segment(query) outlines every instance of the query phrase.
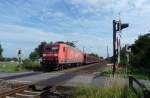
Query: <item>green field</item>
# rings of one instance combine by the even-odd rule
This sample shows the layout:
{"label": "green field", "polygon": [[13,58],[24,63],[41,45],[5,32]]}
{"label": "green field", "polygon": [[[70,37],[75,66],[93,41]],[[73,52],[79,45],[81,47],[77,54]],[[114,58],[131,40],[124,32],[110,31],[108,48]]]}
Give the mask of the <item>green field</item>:
{"label": "green field", "polygon": [[[150,71],[147,70],[143,68],[136,68],[138,69],[132,68],[133,69],[129,68],[118,68],[115,73],[116,76],[126,78],[129,76],[127,75],[131,75],[138,79],[150,80]],[[109,76],[112,75],[112,68],[110,67],[106,67],[102,72],[101,71],[99,75],[105,76]]]}
{"label": "green field", "polygon": [[21,65],[16,64],[18,63],[16,62],[0,62],[0,71],[9,72],[22,72],[34,70],[39,70],[41,68],[39,63],[37,61],[33,61],[29,59],[25,59],[25,61],[24,59]]}
{"label": "green field", "polygon": [[17,66],[17,62],[0,62],[0,71],[9,72],[21,72],[28,71],[24,68],[22,68]]}

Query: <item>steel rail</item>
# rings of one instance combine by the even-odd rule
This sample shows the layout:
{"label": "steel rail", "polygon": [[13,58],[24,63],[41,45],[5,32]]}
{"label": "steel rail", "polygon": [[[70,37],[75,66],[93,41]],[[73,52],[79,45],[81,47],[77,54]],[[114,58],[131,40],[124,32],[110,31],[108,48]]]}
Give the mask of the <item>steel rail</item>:
{"label": "steel rail", "polygon": [[0,98],[5,98],[6,96],[10,96],[15,94],[19,92],[21,92],[29,88],[29,85],[24,85],[20,86],[11,90],[10,90],[0,93]]}

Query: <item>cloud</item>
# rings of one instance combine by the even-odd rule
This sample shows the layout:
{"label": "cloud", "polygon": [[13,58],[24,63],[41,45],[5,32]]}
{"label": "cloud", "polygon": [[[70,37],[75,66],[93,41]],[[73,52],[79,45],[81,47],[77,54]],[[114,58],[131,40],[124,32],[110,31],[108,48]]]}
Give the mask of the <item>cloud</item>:
{"label": "cloud", "polygon": [[40,0],[28,0],[7,1],[5,0],[0,2],[0,23],[1,21],[0,28],[0,36],[1,42],[5,49],[4,55],[9,56],[17,55],[13,52],[17,47],[21,47],[26,50],[25,54],[26,58],[30,52],[42,41],[50,41],[65,40],[63,41],[71,40],[78,41],[78,46],[81,50],[83,47],[87,47],[87,53],[92,51],[104,56],[106,56],[106,46],[108,45],[111,50],[110,54],[112,54],[112,19],[118,19],[118,13],[120,13],[121,18],[123,22],[129,23],[129,28],[123,30],[122,35],[122,43],[123,45],[127,43],[133,43],[138,36],[138,35],[146,33],[149,29],[150,25],[149,21],[150,13],[149,15],[150,9],[150,1],[148,0],[107,0],[64,0],[65,2],[60,1],[62,0],[45,0],[44,2]]}
{"label": "cloud", "polygon": [[[45,41],[49,42],[52,41],[78,41],[77,46],[82,50],[83,47],[87,48],[84,50],[87,52],[92,52],[96,51],[99,52],[104,50],[102,48],[98,50],[97,49],[106,45],[106,39],[102,38],[92,35],[92,37],[89,35],[88,34],[86,35],[78,33],[73,33],[75,32],[69,33],[57,33],[44,31],[40,29],[27,27],[15,25],[8,25],[0,24],[0,34],[3,48],[4,46],[4,56],[15,56],[16,54],[16,52],[15,52],[17,48],[22,48],[24,52],[24,57],[28,57],[29,54],[40,42]],[[99,44],[95,43],[95,41],[99,42]],[[87,41],[88,38],[88,43]],[[103,54],[102,52],[101,55]],[[90,48],[91,47],[93,48]]]}
{"label": "cloud", "polygon": [[108,12],[112,11],[113,13],[118,14],[120,12],[127,12],[127,13],[131,11],[138,10],[140,12],[147,12],[147,14],[150,10],[149,8],[150,2],[149,0],[133,0],[135,1],[131,0],[116,0],[118,1],[114,0],[83,0],[85,1],[79,0],[71,0],[72,4],[77,5],[75,6],[79,6],[79,8],[81,8],[86,12],[88,12],[89,9],[89,12],[94,11],[92,12],[97,12],[97,10],[102,11],[102,10],[107,12],[108,10]]}
{"label": "cloud", "polygon": [[25,52],[26,50],[25,57],[28,57],[29,53],[42,41],[46,41],[48,42],[53,41],[60,40],[64,39],[63,35],[61,35],[61,38],[59,34],[52,33],[50,32],[46,32],[42,30],[33,28],[26,27],[22,26],[14,25],[7,25],[1,24],[0,27],[0,32],[1,42],[4,48],[5,48],[4,55],[7,56],[13,56],[16,54],[13,54],[14,52],[17,48],[22,48]]}

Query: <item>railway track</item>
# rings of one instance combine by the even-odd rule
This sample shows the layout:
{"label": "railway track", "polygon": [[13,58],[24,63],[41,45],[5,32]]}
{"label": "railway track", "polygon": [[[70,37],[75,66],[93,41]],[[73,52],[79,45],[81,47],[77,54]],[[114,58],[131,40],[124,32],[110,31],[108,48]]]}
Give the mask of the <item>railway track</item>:
{"label": "railway track", "polygon": [[0,98],[7,98],[5,97],[10,96],[16,93],[16,92],[20,92],[23,91],[23,90],[28,88],[28,86],[24,84],[21,84],[17,83],[4,80],[1,80],[0,83]]}
{"label": "railway track", "polygon": [[[0,82],[0,98],[71,98],[66,96],[69,96],[62,93],[59,93],[55,92],[57,87],[58,88],[60,89],[62,87],[58,87],[66,81],[74,77],[78,74],[90,74],[101,69],[101,68],[103,64],[104,66],[105,62],[101,62],[100,64],[98,63],[89,65],[76,68],[68,69],[61,71],[56,71],[59,72],[65,73],[61,75],[53,78],[45,79],[47,80],[37,81],[36,83],[30,84],[27,85],[27,84],[10,83],[5,81],[4,80]],[[40,89],[40,90],[36,88],[39,86],[44,86],[44,88]]]}
{"label": "railway track", "polygon": [[101,63],[95,63],[81,66],[72,68],[59,71],[54,71],[54,73],[57,72],[64,73],[77,74],[91,74],[95,72],[100,71],[106,66],[106,62],[104,61],[99,62]]}
{"label": "railway track", "polygon": [[[33,72],[20,74],[7,76],[1,77],[0,78],[0,79],[7,80],[11,80],[19,78],[29,77],[30,76],[34,76],[46,73],[58,73],[56,72],[62,73],[66,73],[70,72],[71,73],[75,73],[75,72],[80,74],[83,73],[89,73],[89,74],[93,72],[102,68],[102,66],[95,66],[95,64],[99,64],[100,63],[97,63],[93,64],[83,65],[81,66],[68,68],[61,70],[46,72]],[[100,65],[105,65],[104,62],[101,62]]]}
{"label": "railway track", "polygon": [[[99,62],[101,63],[97,63],[85,65],[77,67],[68,68],[63,70],[54,71],[48,72],[46,73],[69,73],[84,74],[90,74],[94,72],[99,71],[106,65],[106,62],[104,61]],[[28,73],[15,75],[2,77],[0,79],[7,80],[13,80],[14,79],[28,77],[33,76],[33,77],[37,75],[44,74],[44,72],[31,72],[33,73]]]}
{"label": "railway track", "polygon": [[84,65],[76,67],[68,68],[63,70],[53,71],[52,70],[53,73],[57,72],[64,73],[70,73],[83,74],[90,74],[94,72],[102,70],[104,66],[105,68],[106,64],[106,63],[103,59],[100,63],[96,63]]}
{"label": "railway track", "polygon": [[3,81],[3,86],[1,83],[0,88],[0,98],[71,98],[66,96],[68,95],[66,95],[56,92],[51,91],[51,88],[49,88],[37,91],[33,86],[33,83],[32,85],[20,84],[14,84],[11,82],[7,83],[9,82]]}
{"label": "railway track", "polygon": [[7,80],[9,80],[19,78],[31,76],[38,75],[42,74],[42,72],[31,72],[27,73],[23,73],[15,75],[6,76],[2,77],[0,77],[0,79]]}

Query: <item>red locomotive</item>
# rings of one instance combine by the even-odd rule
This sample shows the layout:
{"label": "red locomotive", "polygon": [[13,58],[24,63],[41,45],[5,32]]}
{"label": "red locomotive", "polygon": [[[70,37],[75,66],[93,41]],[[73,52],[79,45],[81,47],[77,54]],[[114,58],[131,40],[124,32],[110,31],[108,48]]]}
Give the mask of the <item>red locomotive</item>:
{"label": "red locomotive", "polygon": [[69,66],[80,65],[86,63],[84,64],[98,62],[99,59],[91,55],[87,55],[87,54],[85,55],[82,51],[78,49],[65,44],[66,43],[56,43],[54,44],[47,44],[44,49],[42,60],[42,62],[41,62],[44,69],[50,70],[53,69],[59,69]]}

